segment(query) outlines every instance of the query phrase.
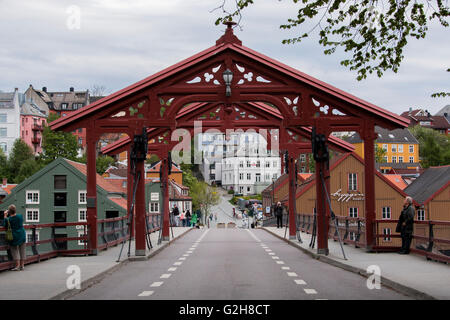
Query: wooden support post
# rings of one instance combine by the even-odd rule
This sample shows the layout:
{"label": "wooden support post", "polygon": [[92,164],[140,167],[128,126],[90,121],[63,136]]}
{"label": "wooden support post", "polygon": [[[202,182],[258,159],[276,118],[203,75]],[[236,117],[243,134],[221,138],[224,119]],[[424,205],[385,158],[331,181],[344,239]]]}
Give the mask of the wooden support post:
{"label": "wooden support post", "polygon": [[296,207],[296,199],[295,195],[296,191],[295,162],[295,159],[292,157],[289,158],[289,163],[287,164],[289,169],[289,239],[295,239],[296,237],[296,225],[295,221]]}
{"label": "wooden support post", "polygon": [[170,220],[169,213],[170,215],[169,200],[169,195],[168,166],[168,159],[164,158],[161,163],[162,169],[162,179],[161,183],[163,184],[163,200],[164,204],[163,205],[164,209],[163,216],[163,221],[162,240],[165,241],[169,241],[170,237],[169,230],[170,232]]}
{"label": "wooden support post", "polygon": [[144,256],[146,253],[146,243],[145,239],[146,235],[146,226],[145,221],[146,217],[145,194],[145,176],[144,161],[137,162],[137,169],[138,175],[140,172],[140,177],[136,192],[135,215],[135,256]]}
{"label": "wooden support post", "polygon": [[[133,179],[134,179],[133,175],[131,171],[131,147],[127,152],[127,204],[127,221],[129,218],[130,210],[132,202],[133,192]],[[130,237],[133,238],[135,233],[135,229],[134,227],[135,223],[135,219],[133,219],[132,224],[129,226],[130,230]]]}
{"label": "wooden support post", "polygon": [[96,164],[96,143],[97,141],[94,135],[93,129],[89,128],[87,130],[87,190],[87,212],[88,232],[89,236],[88,239],[90,254],[97,255],[98,251],[98,238],[97,215],[97,201]]}
{"label": "wooden support post", "polygon": [[316,162],[315,168],[316,172],[315,178],[316,182],[317,208],[316,207],[317,218],[317,253],[327,255],[329,251],[328,246],[328,221],[327,212],[330,211],[326,208],[328,207],[323,189],[322,182],[320,175],[321,171],[326,178],[328,173],[326,169],[326,164],[323,162]]}
{"label": "wooden support post", "polygon": [[374,222],[376,218],[375,205],[375,148],[374,143],[377,136],[374,130],[374,125],[369,123],[365,123],[364,132],[364,160],[365,166],[364,175],[365,211],[366,233],[366,251],[372,251],[373,246],[375,246],[375,224]]}

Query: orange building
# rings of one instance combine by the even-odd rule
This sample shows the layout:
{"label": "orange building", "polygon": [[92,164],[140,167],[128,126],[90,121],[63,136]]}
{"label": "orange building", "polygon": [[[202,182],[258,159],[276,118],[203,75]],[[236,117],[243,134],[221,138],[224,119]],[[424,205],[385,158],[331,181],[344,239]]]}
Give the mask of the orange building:
{"label": "orange building", "polygon": [[[182,185],[183,179],[182,174],[182,170],[177,165],[173,163],[171,173],[168,178],[174,181],[179,185]],[[146,170],[146,179],[155,179],[155,178],[159,179],[161,161],[158,161],[158,162],[154,164]]]}
{"label": "orange building", "polygon": [[[419,143],[415,137],[410,133],[408,129],[397,129],[390,131],[377,126],[375,130],[378,135],[378,139],[376,141],[377,147],[385,151],[383,162],[378,165],[380,171],[385,172],[396,166],[395,164],[405,163],[404,167],[408,169],[415,169],[420,166],[419,161]],[[346,141],[352,143],[355,147],[355,153],[362,158],[364,158],[364,143],[356,132]]]}

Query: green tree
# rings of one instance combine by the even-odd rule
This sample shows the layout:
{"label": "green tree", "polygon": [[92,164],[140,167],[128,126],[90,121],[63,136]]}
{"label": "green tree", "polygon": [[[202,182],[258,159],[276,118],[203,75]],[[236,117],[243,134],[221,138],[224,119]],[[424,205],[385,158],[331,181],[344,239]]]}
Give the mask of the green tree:
{"label": "green tree", "polygon": [[380,163],[384,163],[387,161],[383,158],[385,157],[387,153],[384,149],[379,147],[377,143],[375,143],[375,162]]}
{"label": "green tree", "polygon": [[4,150],[0,148],[0,179],[3,178],[11,179],[9,174],[7,158],[3,151]]}
{"label": "green tree", "polygon": [[191,196],[193,205],[193,210],[202,209],[202,218],[206,224],[206,219],[210,213],[211,207],[218,204],[220,199],[220,196],[215,187],[212,187],[207,184],[208,183],[196,181],[192,187],[190,187],[189,195]]}
{"label": "green tree", "polygon": [[421,127],[420,124],[409,129],[414,136],[419,142],[419,154],[421,161],[421,165],[425,168],[432,166],[437,166],[446,165],[450,164],[450,143],[449,138],[445,135],[441,134],[435,130],[428,128]]}
{"label": "green tree", "polygon": [[18,184],[22,182],[26,179],[34,174],[41,169],[41,167],[37,161],[33,158],[31,158],[22,162],[17,175],[14,182]]}
{"label": "green tree", "polygon": [[[357,73],[357,80],[365,79],[368,73],[376,73],[380,78],[387,69],[397,72],[404,57],[403,52],[410,39],[421,39],[425,38],[430,24],[436,19],[442,27],[448,27],[449,23],[445,20],[449,15],[449,8],[444,0],[404,0],[400,1],[386,0],[363,0],[359,1],[343,0],[291,0],[299,6],[298,11],[279,28],[286,30],[297,28],[301,30],[297,36],[283,40],[283,44],[292,44],[300,42],[314,32],[317,32],[320,38],[318,43],[326,48],[324,52],[327,56],[336,52],[337,48],[342,48],[349,57],[341,62],[342,65]],[[227,0],[223,0],[221,5],[216,9],[223,9],[223,16],[216,20],[216,24],[236,18],[241,19],[243,9],[254,3],[254,0],[236,0],[236,9],[231,12],[226,10]],[[305,32],[308,22],[312,22],[314,26],[309,31]]]}
{"label": "green tree", "polygon": [[12,150],[8,160],[8,165],[7,165],[9,173],[9,178],[17,184],[17,179],[21,165],[27,160],[35,160],[34,156],[33,151],[22,139],[18,138],[14,142]]}
{"label": "green tree", "polygon": [[145,163],[146,161],[146,164],[152,164],[159,161],[160,160],[158,156],[156,154],[152,154],[146,159]]}
{"label": "green tree", "polygon": [[78,145],[77,140],[75,136],[68,132],[59,132],[52,131],[49,127],[45,126],[43,133],[43,144],[42,142],[43,153],[41,158],[43,162],[47,164],[56,159],[60,157],[66,158],[70,160],[77,160],[78,150]]}
{"label": "green tree", "polygon": [[109,156],[101,156],[96,158],[96,170],[98,174],[103,174],[109,166],[115,164],[115,159]]}

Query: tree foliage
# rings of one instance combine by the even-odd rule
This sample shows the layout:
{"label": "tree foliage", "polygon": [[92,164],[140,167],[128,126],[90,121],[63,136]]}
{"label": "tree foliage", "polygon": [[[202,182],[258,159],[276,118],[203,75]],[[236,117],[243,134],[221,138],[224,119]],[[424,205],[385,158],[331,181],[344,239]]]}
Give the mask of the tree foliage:
{"label": "tree foliage", "polygon": [[7,167],[8,167],[9,179],[17,183],[17,179],[21,166],[26,160],[35,161],[35,157],[34,156],[33,151],[22,139],[18,138],[14,142],[12,150],[9,157]]}
{"label": "tree foliage", "polygon": [[378,163],[384,163],[387,161],[383,158],[387,155],[387,153],[384,149],[379,147],[377,143],[375,143],[375,161]]}
{"label": "tree foliage", "polygon": [[[429,24],[435,20],[446,28],[450,24],[445,20],[449,15],[449,8],[446,1],[438,0],[363,0],[359,1],[343,0],[291,0],[299,6],[295,15],[279,27],[284,30],[297,28],[300,35],[283,40],[284,45],[298,43],[315,32],[320,36],[319,43],[327,49],[323,52],[327,55],[335,53],[338,48],[342,48],[349,58],[340,61],[342,65],[357,73],[357,79],[361,80],[366,78],[368,74],[376,73],[380,78],[387,69],[397,72],[404,57],[403,51],[410,39],[424,39],[427,33]],[[242,14],[242,10],[255,2],[254,0],[235,0],[236,9],[230,12],[225,9],[227,0],[223,0],[222,5],[215,9],[222,9],[224,15],[216,20],[216,24],[236,18],[240,21]],[[310,30],[304,31],[310,21],[315,25]]]}
{"label": "tree foliage", "polygon": [[47,164],[60,157],[62,157],[71,160],[77,160],[78,152],[78,143],[76,137],[69,132],[59,132],[52,131],[49,127],[45,126],[43,133],[43,141],[42,146],[43,150],[42,157],[43,162]]}
{"label": "tree foliage", "polygon": [[450,142],[448,136],[441,134],[435,130],[427,128],[422,127],[418,125],[410,129],[411,132],[419,142],[419,155],[421,162],[422,167],[427,168],[431,166],[435,166],[450,165]]}
{"label": "tree foliage", "polygon": [[102,174],[111,166],[115,164],[115,159],[109,156],[101,156],[96,158],[96,170],[98,174]]}
{"label": "tree foliage", "polygon": [[8,171],[8,167],[7,156],[4,154],[3,149],[0,148],[0,178],[5,178],[10,179],[10,176]]}

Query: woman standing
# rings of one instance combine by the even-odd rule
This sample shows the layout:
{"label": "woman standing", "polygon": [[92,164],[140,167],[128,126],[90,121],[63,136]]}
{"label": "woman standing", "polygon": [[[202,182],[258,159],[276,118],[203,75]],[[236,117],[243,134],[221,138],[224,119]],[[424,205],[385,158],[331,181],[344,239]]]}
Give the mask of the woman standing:
{"label": "woman standing", "polygon": [[16,214],[16,208],[14,205],[10,205],[8,210],[4,211],[4,217],[3,226],[8,228],[8,223],[12,229],[13,239],[9,244],[10,246],[11,253],[16,264],[15,268],[12,269],[13,271],[24,270],[24,265],[26,257],[26,244],[25,242],[26,238],[25,231],[23,225],[23,218],[22,214]]}
{"label": "woman standing", "polygon": [[194,212],[191,217],[191,227],[195,227],[197,223],[197,214],[198,213]]}
{"label": "woman standing", "polygon": [[186,226],[185,212],[184,211],[180,213],[180,218],[181,226],[184,227]]}

